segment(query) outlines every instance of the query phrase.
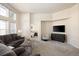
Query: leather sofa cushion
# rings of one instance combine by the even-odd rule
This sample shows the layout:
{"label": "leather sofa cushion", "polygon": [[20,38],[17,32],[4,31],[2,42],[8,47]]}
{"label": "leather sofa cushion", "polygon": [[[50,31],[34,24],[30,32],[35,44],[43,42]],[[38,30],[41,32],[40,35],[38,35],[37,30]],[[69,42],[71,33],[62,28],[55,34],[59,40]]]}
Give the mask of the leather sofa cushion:
{"label": "leather sofa cushion", "polygon": [[0,42],[0,43],[5,44],[1,39]]}
{"label": "leather sofa cushion", "polygon": [[11,37],[13,41],[17,40],[17,34],[10,34]]}
{"label": "leather sofa cushion", "polygon": [[0,36],[0,41],[1,39],[4,43],[5,39],[4,41],[4,36]]}
{"label": "leather sofa cushion", "polygon": [[10,35],[6,35],[2,36],[4,37],[4,43],[7,44],[8,44],[8,43],[13,41]]}

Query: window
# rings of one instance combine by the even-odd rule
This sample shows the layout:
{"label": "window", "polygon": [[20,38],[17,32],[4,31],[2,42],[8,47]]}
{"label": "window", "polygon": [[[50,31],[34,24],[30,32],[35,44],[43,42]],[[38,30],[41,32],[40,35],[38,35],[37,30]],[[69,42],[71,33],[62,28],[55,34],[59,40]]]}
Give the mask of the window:
{"label": "window", "polygon": [[10,11],[10,19],[11,17],[10,22],[10,33],[16,33],[16,14],[14,12]]}
{"label": "window", "polygon": [[[8,9],[4,6],[0,4],[0,16],[3,16],[3,18],[0,18],[0,35],[4,35],[10,33],[16,33],[16,13],[15,13],[12,11]],[[6,18],[7,16],[7,20]]]}
{"label": "window", "polygon": [[0,14],[1,16],[5,16],[8,17],[9,15],[9,10],[5,7],[1,5],[0,6]]}
{"label": "window", "polygon": [[16,33],[16,23],[10,23],[10,33]]}
{"label": "window", "polygon": [[11,11],[10,12],[9,16],[12,18],[11,21],[16,21],[16,13],[15,13]]}
{"label": "window", "polygon": [[3,35],[8,34],[8,27],[9,29],[8,25],[8,21],[0,20],[0,35]]}

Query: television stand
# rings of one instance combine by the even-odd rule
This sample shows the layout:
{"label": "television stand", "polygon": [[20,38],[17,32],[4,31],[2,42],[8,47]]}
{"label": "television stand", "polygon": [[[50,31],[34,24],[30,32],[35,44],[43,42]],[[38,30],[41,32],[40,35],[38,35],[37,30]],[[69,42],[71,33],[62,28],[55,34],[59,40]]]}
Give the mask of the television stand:
{"label": "television stand", "polygon": [[58,42],[63,42],[63,44],[66,40],[66,36],[67,35],[63,34],[52,33],[51,36],[51,40],[60,41]]}

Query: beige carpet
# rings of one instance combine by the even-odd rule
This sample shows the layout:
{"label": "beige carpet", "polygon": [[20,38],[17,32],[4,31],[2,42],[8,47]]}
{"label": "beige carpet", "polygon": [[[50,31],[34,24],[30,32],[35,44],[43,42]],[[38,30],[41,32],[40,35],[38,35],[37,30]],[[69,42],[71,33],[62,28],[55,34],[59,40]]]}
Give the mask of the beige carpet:
{"label": "beige carpet", "polygon": [[40,41],[32,40],[32,45],[33,49],[32,53],[33,55],[36,54],[40,54],[42,56],[79,56],[79,49],[76,48],[68,44],[55,41]]}

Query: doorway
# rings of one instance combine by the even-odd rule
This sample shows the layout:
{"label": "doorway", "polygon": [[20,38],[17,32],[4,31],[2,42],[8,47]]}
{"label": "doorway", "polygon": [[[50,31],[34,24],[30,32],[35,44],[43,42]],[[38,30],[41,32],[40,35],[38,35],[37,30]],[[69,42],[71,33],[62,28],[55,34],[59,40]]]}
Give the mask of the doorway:
{"label": "doorway", "polygon": [[50,40],[51,39],[50,36],[51,38],[52,29],[53,21],[41,21],[41,36],[42,40],[44,38],[46,38]]}

